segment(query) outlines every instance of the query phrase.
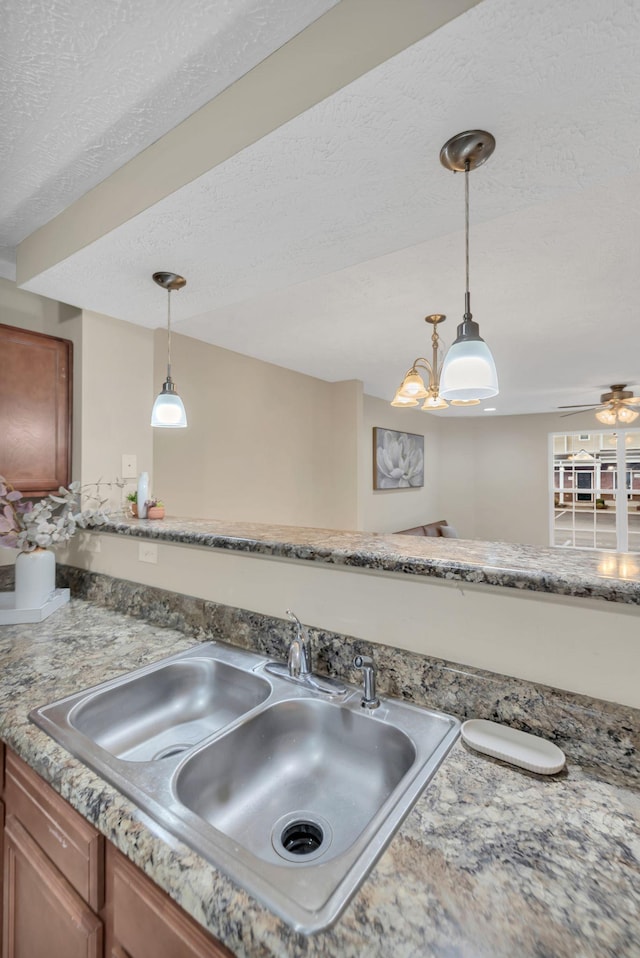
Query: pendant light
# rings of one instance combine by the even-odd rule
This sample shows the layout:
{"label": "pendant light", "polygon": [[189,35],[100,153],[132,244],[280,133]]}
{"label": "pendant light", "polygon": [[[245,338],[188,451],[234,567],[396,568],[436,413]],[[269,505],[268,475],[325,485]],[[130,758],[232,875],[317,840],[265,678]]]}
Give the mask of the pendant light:
{"label": "pendant light", "polygon": [[173,428],[183,428],[187,426],[187,418],[183,402],[177,392],[171,376],[171,293],[175,290],[181,290],[186,284],[186,278],[171,272],[160,271],[153,274],[153,279],[158,285],[167,290],[168,297],[167,316],[167,376],[160,393],[156,399],[152,410],[151,423],[152,427]]}
{"label": "pendant light", "polygon": [[446,142],[440,153],[440,159],[443,166],[454,172],[465,172],[465,259],[466,275],[465,310],[462,323],[457,327],[457,337],[446,354],[440,377],[440,396],[457,404],[473,404],[497,395],[499,390],[495,364],[490,350],[480,335],[479,326],[472,318],[470,303],[469,278],[469,173],[486,162],[495,149],[495,138],[487,131],[473,130],[458,134]]}

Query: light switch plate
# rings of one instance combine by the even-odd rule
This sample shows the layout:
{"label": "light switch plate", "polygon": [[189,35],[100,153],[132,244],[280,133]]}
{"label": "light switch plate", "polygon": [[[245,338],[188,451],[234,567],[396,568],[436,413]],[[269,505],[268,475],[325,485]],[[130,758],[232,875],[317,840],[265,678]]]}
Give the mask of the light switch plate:
{"label": "light switch plate", "polygon": [[158,548],[155,543],[143,542],[139,544],[139,561],[157,564],[158,558]]}
{"label": "light switch plate", "polygon": [[133,479],[137,477],[137,456],[133,454],[122,454],[122,479]]}

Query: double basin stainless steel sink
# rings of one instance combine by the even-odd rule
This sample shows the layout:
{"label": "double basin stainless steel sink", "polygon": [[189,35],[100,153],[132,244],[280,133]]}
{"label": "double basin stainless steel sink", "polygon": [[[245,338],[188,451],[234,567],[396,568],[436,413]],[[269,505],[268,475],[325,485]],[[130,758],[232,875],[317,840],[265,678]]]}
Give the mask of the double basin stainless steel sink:
{"label": "double basin stainless steel sink", "polygon": [[34,711],[30,719],[173,833],[226,873],[298,931],[312,934],[333,922],[373,865],[453,744],[459,732],[459,721],[453,717],[384,697],[375,712],[361,708],[362,693],[351,685],[344,694],[327,696],[265,672],[266,658],[219,643],[208,643]]}

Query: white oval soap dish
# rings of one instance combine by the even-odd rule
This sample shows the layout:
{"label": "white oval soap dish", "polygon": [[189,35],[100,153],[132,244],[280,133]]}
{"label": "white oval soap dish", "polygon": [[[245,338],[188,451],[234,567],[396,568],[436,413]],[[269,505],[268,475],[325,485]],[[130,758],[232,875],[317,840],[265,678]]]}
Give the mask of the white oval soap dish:
{"label": "white oval soap dish", "polygon": [[558,772],[565,766],[565,756],[562,750],[554,744],[537,736],[488,720],[475,719],[464,722],[461,728],[462,738],[471,748],[511,764],[539,774],[550,775]]}

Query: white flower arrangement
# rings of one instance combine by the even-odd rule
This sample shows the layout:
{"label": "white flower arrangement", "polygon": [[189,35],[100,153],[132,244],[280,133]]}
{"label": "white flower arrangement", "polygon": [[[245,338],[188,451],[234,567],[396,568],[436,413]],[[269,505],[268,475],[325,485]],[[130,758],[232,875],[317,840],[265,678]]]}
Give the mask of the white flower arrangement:
{"label": "white flower arrangement", "polygon": [[26,552],[30,552],[38,548],[48,548],[67,543],[79,528],[83,529],[103,525],[110,519],[103,508],[107,500],[98,498],[100,484],[96,484],[95,506],[80,509],[80,498],[83,488],[79,482],[72,482],[68,488],[60,487],[57,494],[50,494],[39,500],[27,499],[0,475],[0,545]]}

